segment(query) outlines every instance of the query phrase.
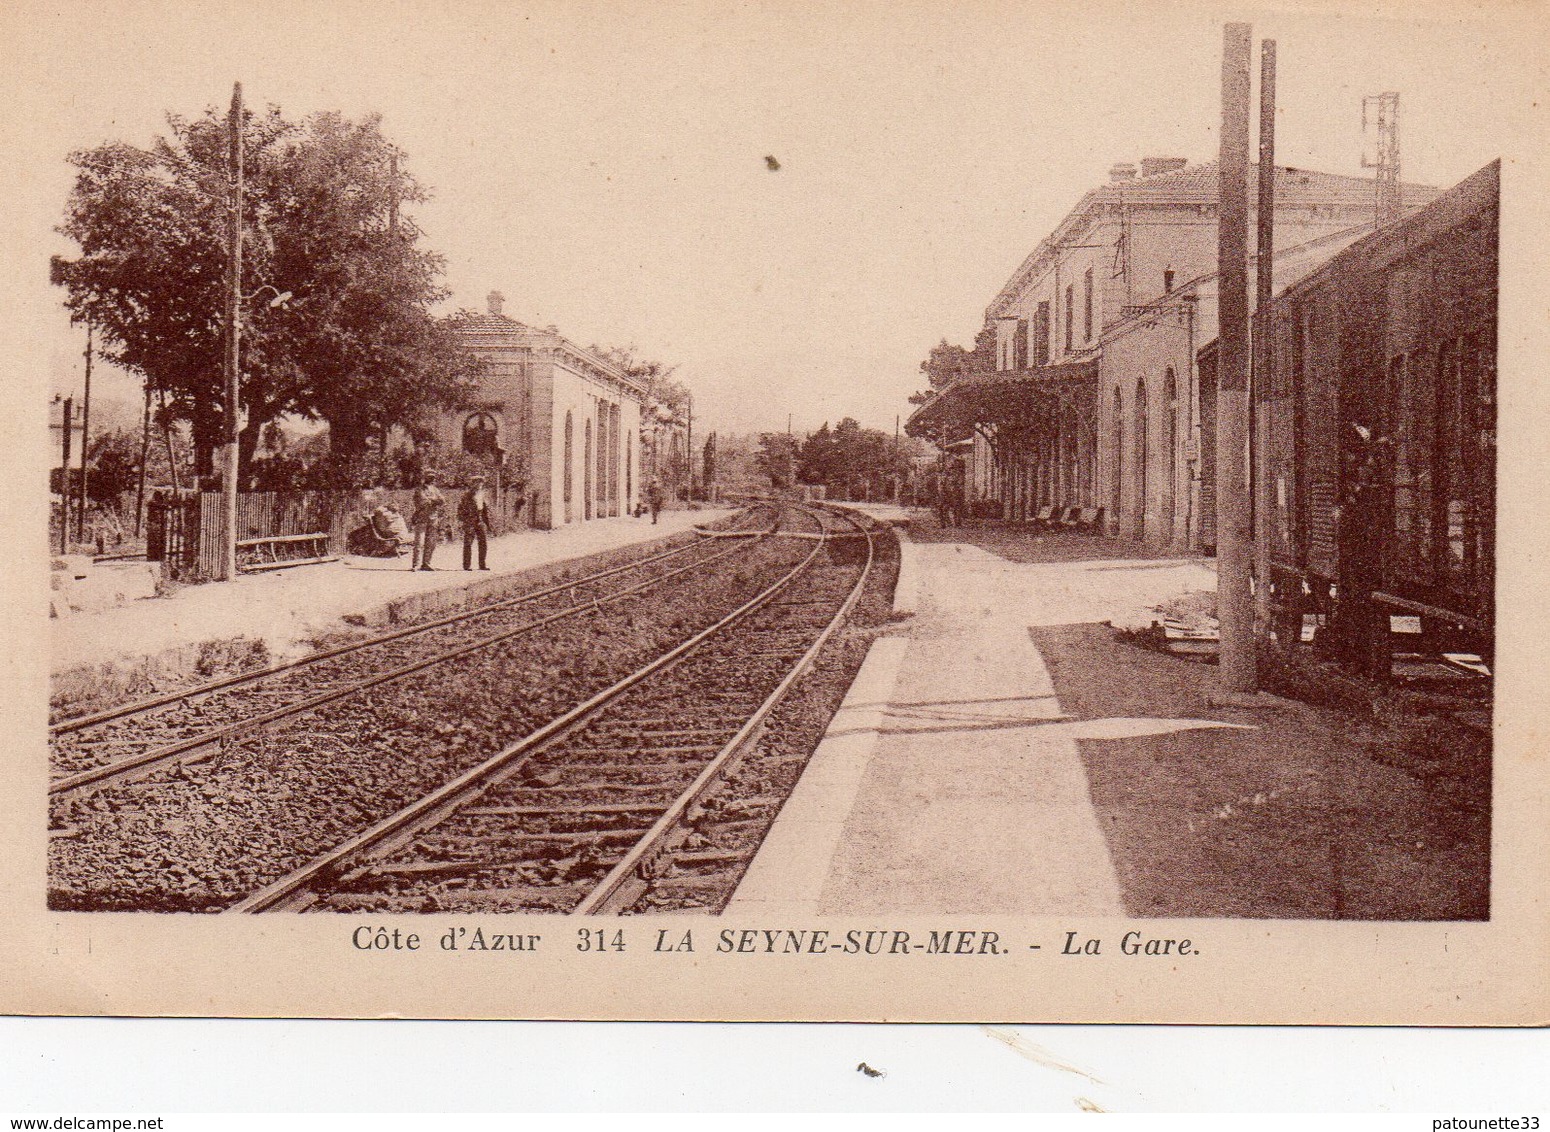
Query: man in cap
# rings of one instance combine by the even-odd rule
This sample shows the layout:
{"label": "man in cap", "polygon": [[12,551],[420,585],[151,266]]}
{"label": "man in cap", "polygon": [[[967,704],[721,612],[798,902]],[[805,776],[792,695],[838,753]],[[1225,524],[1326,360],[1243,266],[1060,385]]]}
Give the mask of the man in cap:
{"label": "man in cap", "polygon": [[463,567],[465,571],[472,569],[472,550],[475,539],[478,546],[478,569],[487,572],[487,552],[490,523],[489,505],[483,476],[474,476],[460,499],[458,509],[458,518],[463,534]]}

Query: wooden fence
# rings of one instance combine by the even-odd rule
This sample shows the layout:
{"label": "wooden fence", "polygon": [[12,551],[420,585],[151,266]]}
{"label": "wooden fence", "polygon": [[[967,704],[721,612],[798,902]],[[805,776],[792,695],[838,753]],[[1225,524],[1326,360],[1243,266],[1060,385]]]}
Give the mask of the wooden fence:
{"label": "wooden fence", "polygon": [[[305,534],[326,534],[328,554],[344,555],[349,532],[366,523],[373,508],[385,500],[409,517],[413,512],[412,489],[375,491],[242,493],[238,498],[237,538],[241,540]],[[148,559],[163,562],[170,575],[184,582],[208,581],[220,572],[223,495],[217,492],[163,489],[154,493],[148,507]],[[502,492],[498,498],[491,492],[494,533],[499,534],[524,527],[526,518],[525,500],[511,492]],[[457,489],[446,489],[445,523],[450,532],[456,524]]]}

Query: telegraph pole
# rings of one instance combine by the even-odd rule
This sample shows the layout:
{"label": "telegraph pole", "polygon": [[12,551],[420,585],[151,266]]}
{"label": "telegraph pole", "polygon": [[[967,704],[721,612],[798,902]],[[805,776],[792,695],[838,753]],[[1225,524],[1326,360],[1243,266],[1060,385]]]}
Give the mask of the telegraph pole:
{"label": "telegraph pole", "polygon": [[1251,584],[1252,538],[1247,449],[1249,441],[1247,239],[1251,26],[1231,22],[1224,27],[1222,70],[1222,122],[1220,157],[1218,257],[1219,299],[1217,482],[1218,538],[1218,618],[1220,626],[1219,685],[1226,692],[1251,692],[1257,689]]}
{"label": "telegraph pole", "polygon": [[1276,62],[1276,41],[1262,41],[1258,161],[1257,254],[1255,323],[1251,384],[1254,416],[1251,420],[1250,448],[1253,464],[1254,503],[1255,634],[1268,641],[1271,623],[1271,549],[1276,501],[1269,472],[1269,404],[1273,346],[1269,313],[1273,289]]}
{"label": "telegraph pole", "polygon": [[144,388],[144,398],[142,422],[142,442],[140,455],[135,523],[135,534],[137,538],[141,535],[149,448],[150,444],[150,423],[151,387],[148,380]]}
{"label": "telegraph pole", "polygon": [[85,520],[88,503],[88,474],[89,424],[93,351],[93,324],[88,318],[86,347],[84,353],[84,384],[81,457],[81,479],[77,518],[77,542],[85,542]]}
{"label": "telegraph pole", "polygon": [[242,93],[240,82],[234,85],[228,121],[229,163],[229,207],[228,228],[229,272],[227,302],[227,349],[225,361],[225,411],[226,455],[223,482],[222,554],[218,580],[233,580],[237,575],[236,552],[238,509],[239,439],[239,381],[242,238],[243,156],[241,138],[242,120]]}
{"label": "telegraph pole", "polygon": [[62,456],[60,490],[61,511],[60,520],[60,555],[68,553],[70,518],[70,496],[69,473],[71,461],[73,426],[73,397],[66,397],[62,407]]}

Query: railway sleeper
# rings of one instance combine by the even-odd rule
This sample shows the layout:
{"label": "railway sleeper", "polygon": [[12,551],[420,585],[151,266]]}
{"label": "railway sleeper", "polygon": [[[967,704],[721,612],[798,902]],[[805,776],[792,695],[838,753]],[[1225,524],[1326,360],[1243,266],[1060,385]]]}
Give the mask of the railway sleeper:
{"label": "railway sleeper", "polygon": [[644,753],[655,755],[668,755],[712,753],[721,750],[721,744],[692,744],[673,746],[656,746],[644,744],[634,747],[594,748],[572,748],[570,753],[584,757],[605,756],[623,757]]}
{"label": "railway sleeper", "polygon": [[476,807],[465,809],[461,813],[472,816],[545,816],[603,814],[626,814],[657,811],[661,806],[648,803],[641,804],[627,803],[601,803],[591,804],[579,803],[575,804],[540,806],[498,806]]}

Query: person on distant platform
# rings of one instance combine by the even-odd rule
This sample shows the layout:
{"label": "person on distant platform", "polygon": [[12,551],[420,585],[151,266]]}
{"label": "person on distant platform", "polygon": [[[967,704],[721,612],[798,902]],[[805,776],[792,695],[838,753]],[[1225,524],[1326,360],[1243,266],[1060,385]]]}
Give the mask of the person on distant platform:
{"label": "person on distant platform", "polygon": [[445,505],[445,499],[436,487],[432,476],[426,475],[413,497],[414,506],[411,523],[414,535],[414,550],[411,559],[411,569],[432,570],[431,560],[440,535]]}
{"label": "person on distant platform", "polygon": [[490,529],[490,514],[484,476],[475,476],[463,493],[458,506],[458,520],[463,534],[463,570],[471,570],[473,544],[477,539],[478,553],[478,570],[488,571],[487,561],[488,536]]}
{"label": "person on distant platform", "polygon": [[660,482],[654,479],[647,486],[647,502],[652,518],[653,524],[656,524],[664,502],[664,493]]}

